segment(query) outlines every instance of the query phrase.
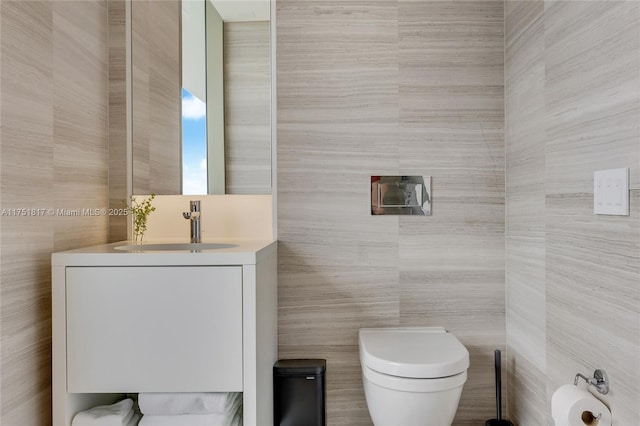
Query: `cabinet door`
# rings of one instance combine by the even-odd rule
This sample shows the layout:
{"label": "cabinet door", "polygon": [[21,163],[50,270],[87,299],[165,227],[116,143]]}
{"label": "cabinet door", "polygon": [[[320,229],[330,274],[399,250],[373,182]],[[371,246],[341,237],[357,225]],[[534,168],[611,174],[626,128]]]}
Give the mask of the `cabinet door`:
{"label": "cabinet door", "polygon": [[70,267],[66,269],[67,353],[67,387],[69,392],[184,392],[211,391],[242,391],[242,267]]}

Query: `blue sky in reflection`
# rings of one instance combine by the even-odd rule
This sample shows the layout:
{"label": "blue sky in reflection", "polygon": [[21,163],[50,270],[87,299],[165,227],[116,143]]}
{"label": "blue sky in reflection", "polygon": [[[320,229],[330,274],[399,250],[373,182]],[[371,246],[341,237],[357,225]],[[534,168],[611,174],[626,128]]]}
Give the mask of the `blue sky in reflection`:
{"label": "blue sky in reflection", "polygon": [[182,152],[183,194],[188,195],[198,195],[207,194],[207,158],[206,135],[206,104],[201,100],[193,95],[187,90],[182,88]]}

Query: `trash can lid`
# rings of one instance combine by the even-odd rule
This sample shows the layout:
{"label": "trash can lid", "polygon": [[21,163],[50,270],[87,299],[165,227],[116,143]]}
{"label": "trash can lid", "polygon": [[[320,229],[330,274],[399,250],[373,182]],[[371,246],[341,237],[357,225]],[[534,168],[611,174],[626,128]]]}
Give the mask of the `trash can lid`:
{"label": "trash can lid", "polygon": [[275,363],[273,368],[275,373],[282,375],[303,375],[323,374],[326,370],[326,359],[282,359]]}

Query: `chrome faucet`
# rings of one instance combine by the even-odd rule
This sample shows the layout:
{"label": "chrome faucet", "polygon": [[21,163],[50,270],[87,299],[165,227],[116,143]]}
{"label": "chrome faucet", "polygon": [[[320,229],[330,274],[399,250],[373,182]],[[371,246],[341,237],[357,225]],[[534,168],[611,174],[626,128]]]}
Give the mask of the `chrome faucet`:
{"label": "chrome faucet", "polygon": [[201,216],[200,208],[200,201],[190,201],[190,212],[183,212],[183,218],[190,220],[191,230],[191,243],[201,243],[200,220],[200,214]]}

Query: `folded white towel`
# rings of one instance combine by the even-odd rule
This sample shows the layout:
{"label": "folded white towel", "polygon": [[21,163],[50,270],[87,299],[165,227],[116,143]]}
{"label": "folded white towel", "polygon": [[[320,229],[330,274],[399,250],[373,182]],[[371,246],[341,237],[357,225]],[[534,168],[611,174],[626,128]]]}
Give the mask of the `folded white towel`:
{"label": "folded white towel", "polygon": [[74,417],[72,422],[72,426],[127,426],[134,414],[132,407],[133,403],[132,399],[125,399],[114,404],[94,407],[88,410],[77,413]]}
{"label": "folded white towel", "polygon": [[138,426],[228,426],[230,421],[225,414],[183,414],[181,415],[143,415],[143,416]]}
{"label": "folded white towel", "polygon": [[138,396],[138,402],[141,412],[146,415],[168,415],[191,414],[224,414],[226,410],[228,396],[235,394],[221,393],[140,393]]}
{"label": "folded white towel", "polygon": [[229,417],[227,417],[228,422],[228,426],[243,426],[243,419],[242,412],[241,410],[236,412],[233,416]]}
{"label": "folded white towel", "polygon": [[241,414],[242,413],[243,395],[242,393],[228,393],[227,398],[225,412],[228,415],[233,415],[238,412]]}
{"label": "folded white towel", "polygon": [[227,399],[226,414],[227,416],[228,426],[243,426],[243,393],[230,393]]}
{"label": "folded white towel", "polygon": [[139,422],[141,417],[140,414],[134,413],[132,409],[132,415],[126,426],[138,426],[138,422]]}

